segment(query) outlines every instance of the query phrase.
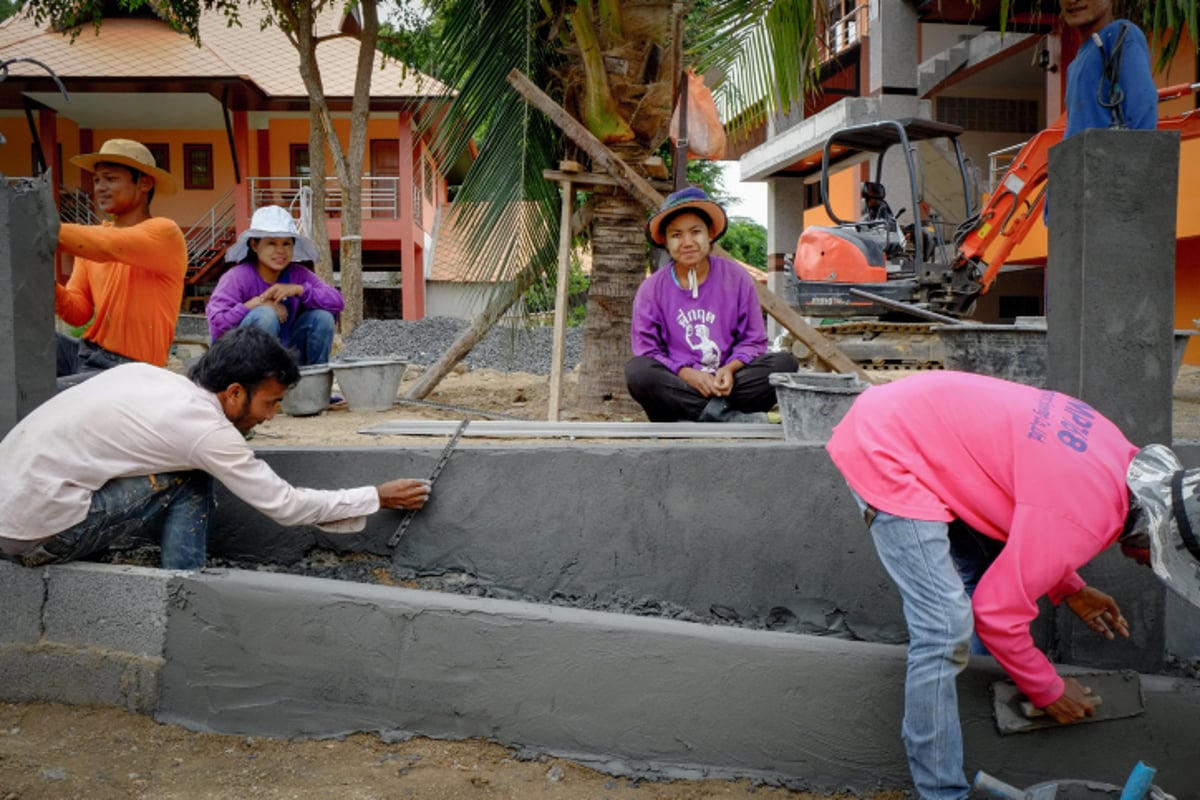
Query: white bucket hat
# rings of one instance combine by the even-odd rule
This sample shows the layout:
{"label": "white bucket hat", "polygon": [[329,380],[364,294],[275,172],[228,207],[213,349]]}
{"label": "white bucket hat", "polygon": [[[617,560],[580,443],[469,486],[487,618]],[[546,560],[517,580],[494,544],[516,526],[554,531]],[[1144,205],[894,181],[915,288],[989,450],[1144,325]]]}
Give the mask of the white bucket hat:
{"label": "white bucket hat", "polygon": [[1133,496],[1134,507],[1131,511],[1131,523],[1120,539],[1127,544],[1144,534],[1148,539],[1152,570],[1168,587],[1194,605],[1200,607],[1200,541],[1194,531],[1200,530],[1200,470],[1185,470],[1175,453],[1165,445],[1155,444],[1140,449],[1127,470],[1126,482]]}
{"label": "white bucket hat", "polygon": [[237,240],[228,250],[225,258],[227,262],[239,263],[245,259],[249,251],[249,239],[291,237],[295,242],[293,255],[294,261],[318,261],[317,248],[313,241],[299,233],[295,220],[287,209],[276,205],[271,205],[260,208],[254,212],[248,229],[240,234]]}

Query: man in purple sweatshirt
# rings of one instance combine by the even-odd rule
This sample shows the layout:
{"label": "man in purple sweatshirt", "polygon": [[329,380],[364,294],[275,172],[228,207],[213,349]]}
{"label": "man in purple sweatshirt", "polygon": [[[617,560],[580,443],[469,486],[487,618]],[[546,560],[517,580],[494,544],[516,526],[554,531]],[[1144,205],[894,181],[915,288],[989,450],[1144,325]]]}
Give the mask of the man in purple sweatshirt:
{"label": "man in purple sweatshirt", "polygon": [[775,391],[768,378],[772,372],[797,372],[799,362],[788,352],[769,352],[761,308],[752,279],[738,262],[710,254],[712,245],[726,230],[725,211],[699,188],[689,187],[671,194],[645,226],[649,240],[666,248],[671,260],[640,285],[633,306],[631,340],[634,357],[626,364],[626,381],[631,396],[642,406],[651,421],[710,421],[767,422],[765,413],[776,404]]}
{"label": "man in purple sweatshirt", "polygon": [[299,261],[316,261],[316,247],[309,238],[299,234],[291,214],[280,206],[266,206],[254,212],[249,229],[242,233],[226,255],[226,260],[235,264],[220,279],[206,307],[211,339],[215,342],[226,331],[236,327],[250,325],[258,327],[279,338],[283,344],[294,352],[299,366],[329,362],[333,340],[335,317],[344,309],[344,301],[339,291],[325,283]]}

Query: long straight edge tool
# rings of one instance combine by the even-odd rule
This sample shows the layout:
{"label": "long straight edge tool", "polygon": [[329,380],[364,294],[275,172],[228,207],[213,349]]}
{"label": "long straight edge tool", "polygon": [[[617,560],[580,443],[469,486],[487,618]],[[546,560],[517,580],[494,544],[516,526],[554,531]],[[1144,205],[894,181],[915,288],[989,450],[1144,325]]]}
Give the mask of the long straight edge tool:
{"label": "long straight edge tool", "polygon": [[[469,420],[465,419],[460,422],[451,438],[442,451],[429,476],[429,481],[431,489],[448,461],[455,446],[469,424]],[[407,509],[397,528],[387,543],[389,548],[395,548],[411,523],[418,509]]]}

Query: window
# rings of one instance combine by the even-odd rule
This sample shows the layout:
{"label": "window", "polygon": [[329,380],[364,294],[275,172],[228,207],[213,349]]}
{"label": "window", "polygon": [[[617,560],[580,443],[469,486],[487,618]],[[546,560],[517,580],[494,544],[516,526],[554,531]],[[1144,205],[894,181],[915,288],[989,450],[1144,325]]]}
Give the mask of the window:
{"label": "window", "polygon": [[211,144],[183,144],[184,172],[184,189],[210,189],[214,188],[213,165],[213,150]]}
{"label": "window", "polygon": [[289,152],[290,174],[295,177],[306,178],[311,175],[311,170],[309,160],[309,149],[308,145],[302,144],[291,144],[289,147]]}
{"label": "window", "polygon": [[154,157],[157,167],[165,171],[170,172],[169,145],[165,143],[145,143],[145,145]]}

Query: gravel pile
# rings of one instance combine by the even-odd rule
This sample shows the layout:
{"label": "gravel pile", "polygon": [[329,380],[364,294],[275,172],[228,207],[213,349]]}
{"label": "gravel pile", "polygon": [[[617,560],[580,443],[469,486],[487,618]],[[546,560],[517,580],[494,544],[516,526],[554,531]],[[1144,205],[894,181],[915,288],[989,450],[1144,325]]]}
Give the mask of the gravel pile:
{"label": "gravel pile", "polygon": [[[366,320],[346,339],[338,359],[366,359],[395,358],[421,366],[429,366],[447,350],[469,325],[465,320],[447,317],[429,317],[419,321],[391,320]],[[464,360],[470,369],[485,368],[508,372],[524,372],[540,375],[550,375],[553,340],[553,327],[517,328],[497,325],[470,352]],[[582,346],[582,328],[568,328],[565,336],[564,371],[570,371],[578,365]]]}

